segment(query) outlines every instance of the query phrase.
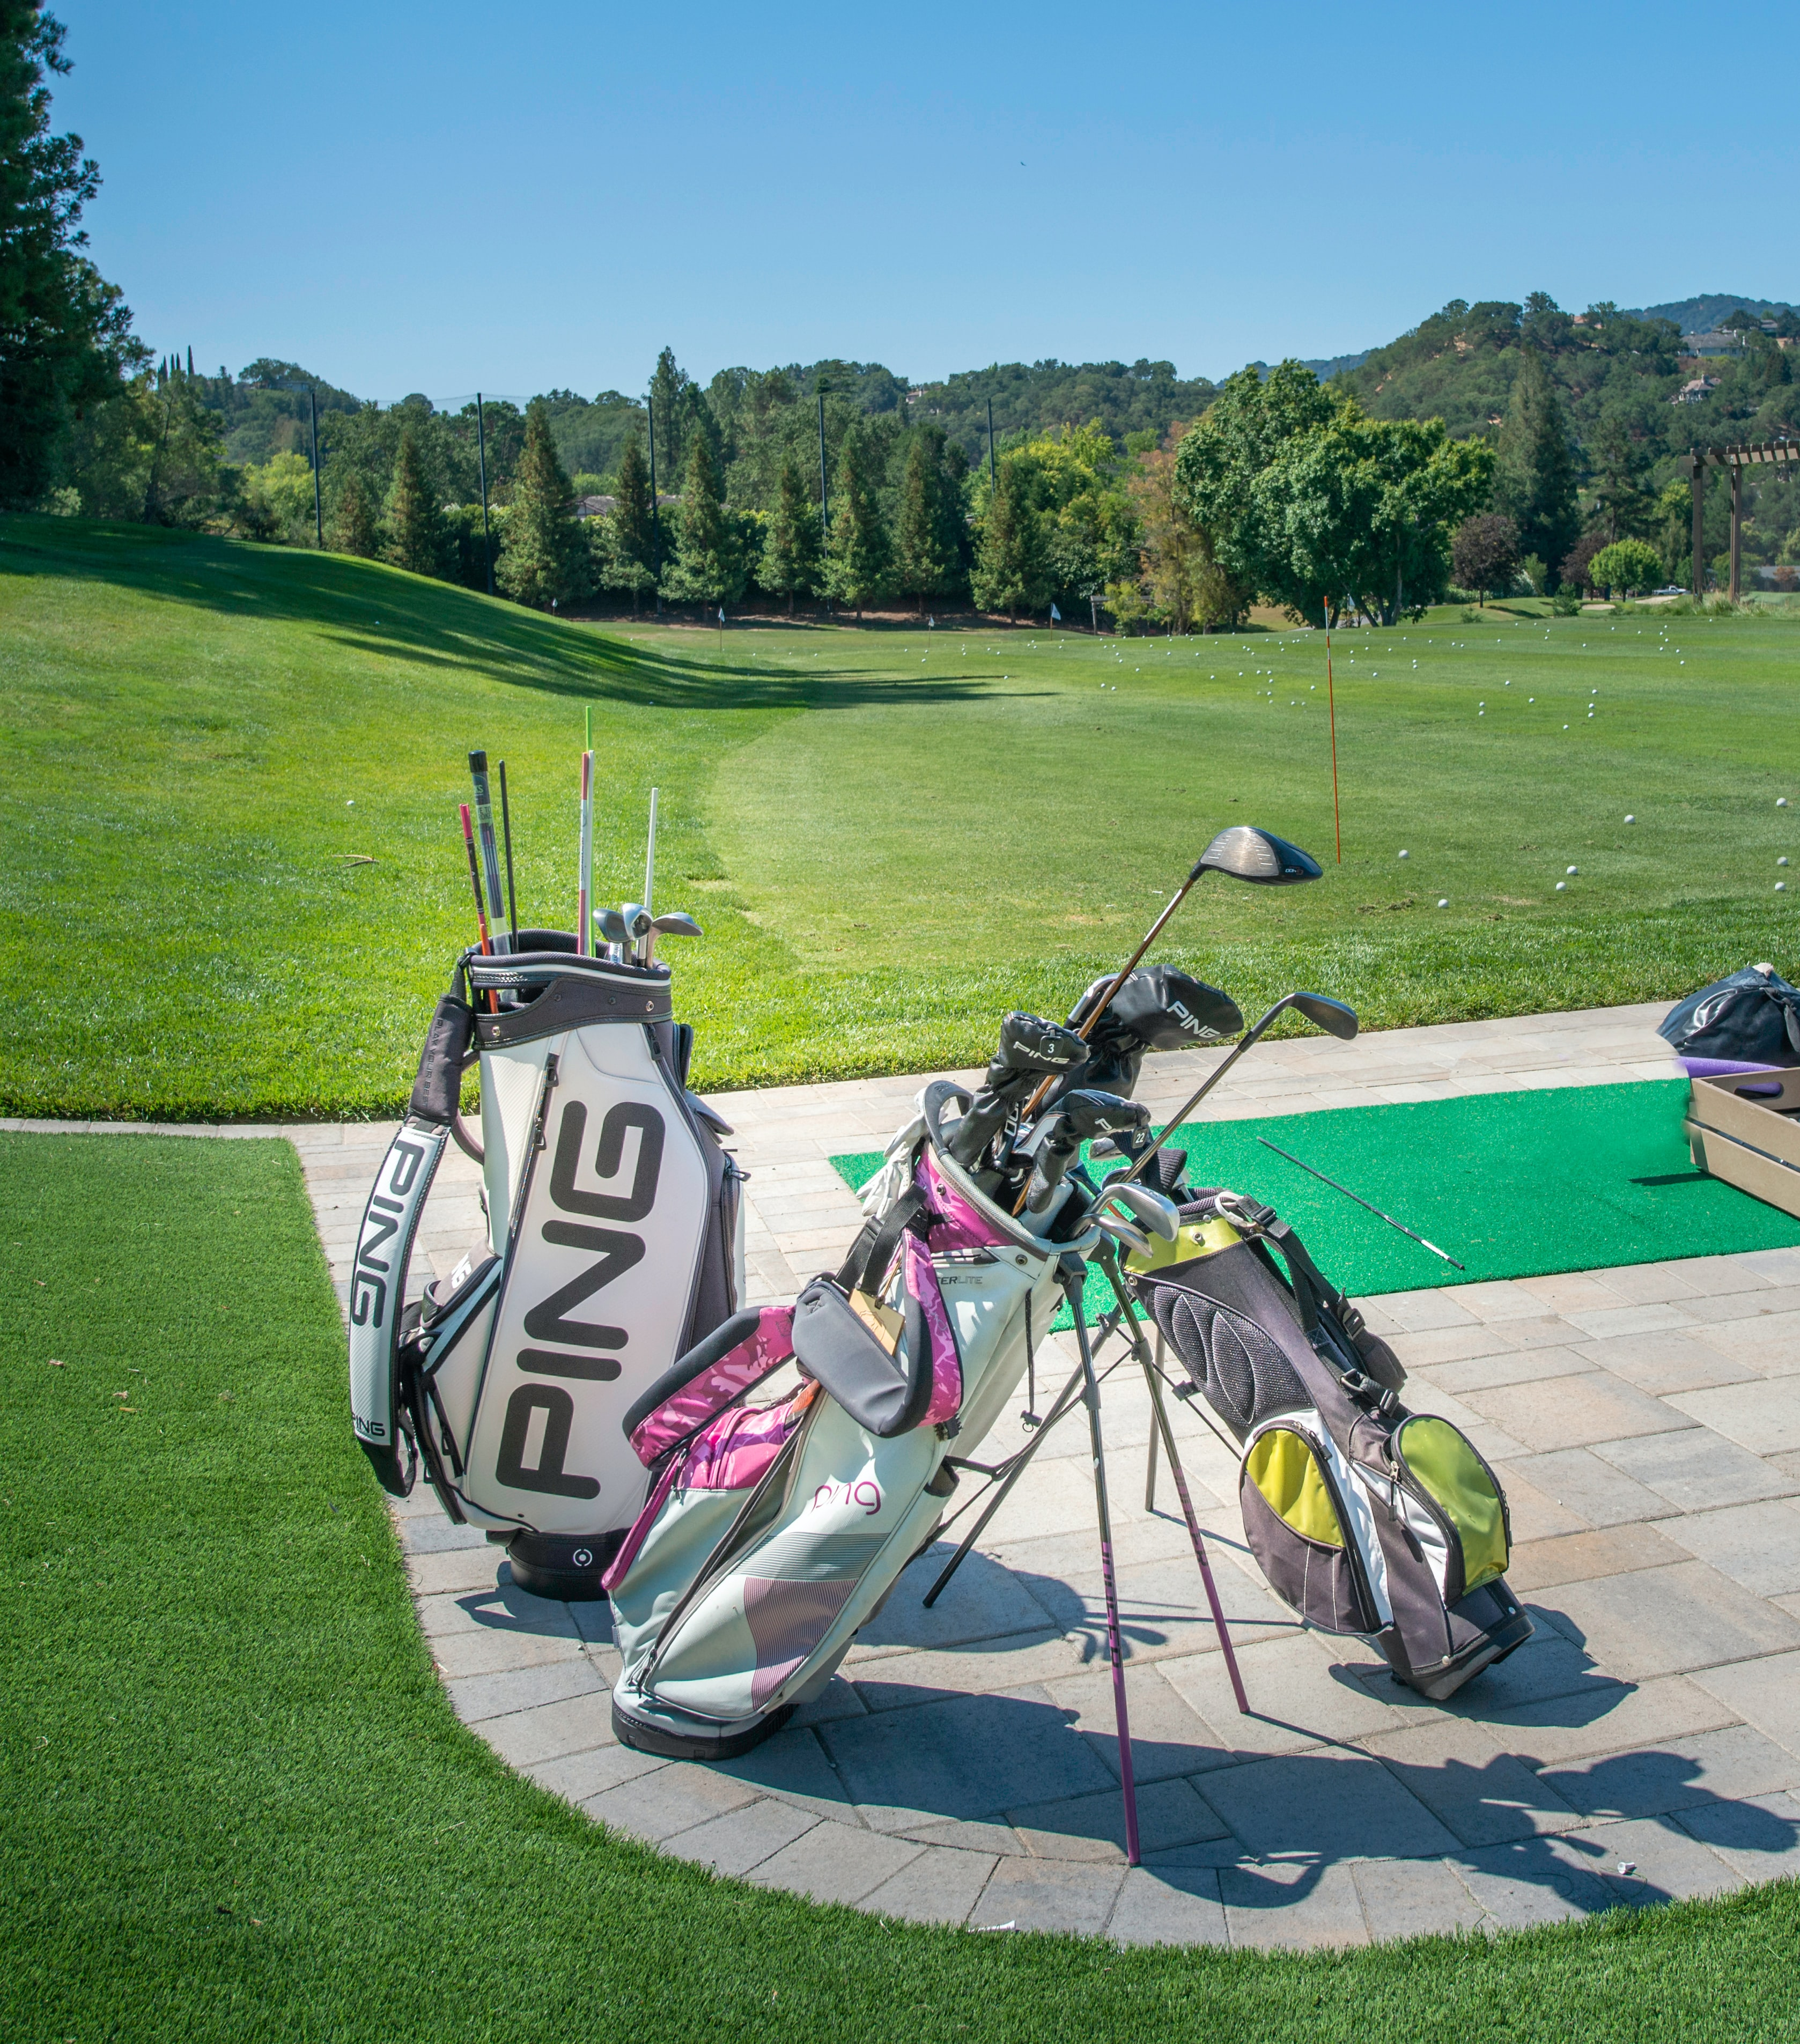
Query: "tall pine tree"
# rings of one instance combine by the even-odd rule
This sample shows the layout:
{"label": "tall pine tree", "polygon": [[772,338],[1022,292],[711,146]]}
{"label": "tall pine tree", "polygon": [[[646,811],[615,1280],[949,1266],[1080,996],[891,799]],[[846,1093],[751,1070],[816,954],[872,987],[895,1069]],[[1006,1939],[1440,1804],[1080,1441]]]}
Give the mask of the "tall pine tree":
{"label": "tall pine tree", "polygon": [[440,509],[413,427],[409,423],[401,432],[386,506],[384,557],[395,565],[421,574],[441,577],[445,572],[447,537]]}
{"label": "tall pine tree", "polygon": [[366,558],[375,556],[379,549],[379,540],[375,503],[360,473],[352,467],[336,498],[329,532],[334,550]]}
{"label": "tall pine tree", "polygon": [[642,593],[655,586],[654,563],[656,550],[648,463],[644,436],[635,430],[627,439],[613,485],[614,507],[610,521],[610,558],[605,574],[608,587],[630,590],[636,613]]}
{"label": "tall pine tree", "polygon": [[960,563],[956,528],[960,513],[956,492],[944,467],[945,435],[938,428],[921,426],[911,436],[895,523],[895,551],[898,586],[902,593],[915,598],[921,616],[928,597],[946,593],[960,577]]}
{"label": "tall pine tree", "polygon": [[1030,466],[1017,456],[1002,457],[996,484],[985,520],[972,582],[976,602],[987,609],[1005,609],[1010,624],[1021,608],[1033,611],[1048,605],[1052,590],[1044,523],[1034,501]]}
{"label": "tall pine tree", "polygon": [[655,436],[657,467],[666,490],[682,474],[690,408],[685,400],[692,380],[676,363],[671,348],[664,346],[659,355],[650,388],[651,425]]}
{"label": "tall pine tree", "polygon": [[675,598],[709,605],[736,601],[743,594],[744,576],[735,521],[723,504],[721,476],[706,434],[695,431],[690,437],[683,486],[679,553],[664,586]]}
{"label": "tall pine tree", "polygon": [[822,584],[819,513],[810,500],[797,459],[790,454],[782,464],[758,574],[763,588],[787,596],[789,613],[792,615],[797,596],[817,594]]}
{"label": "tall pine tree", "polygon": [[875,494],[869,457],[860,432],[854,429],[845,436],[833,495],[833,513],[827,541],[826,586],[835,601],[854,608],[860,622],[865,607],[883,600],[893,588],[890,539]]}
{"label": "tall pine tree", "polygon": [[1511,517],[1517,526],[1521,555],[1535,555],[1548,563],[1563,560],[1579,532],[1580,523],[1572,459],[1563,406],[1537,349],[1523,345],[1498,441],[1497,471],[1493,494],[1495,509]]}
{"label": "tall pine tree", "polygon": [[548,410],[536,400],[527,410],[523,448],[513,478],[513,498],[506,521],[504,546],[495,578],[500,586],[517,601],[542,609],[577,601],[590,593],[590,553],[574,511],[573,490],[549,431]]}

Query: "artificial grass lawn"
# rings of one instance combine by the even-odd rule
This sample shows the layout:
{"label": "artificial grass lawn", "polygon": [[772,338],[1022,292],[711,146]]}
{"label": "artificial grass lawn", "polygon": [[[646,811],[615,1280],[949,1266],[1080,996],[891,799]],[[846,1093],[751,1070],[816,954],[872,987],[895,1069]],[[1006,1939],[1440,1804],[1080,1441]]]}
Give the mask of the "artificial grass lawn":
{"label": "artificial grass lawn", "polygon": [[6,1573],[0,1788],[8,1875],[0,1899],[0,2034],[11,2039],[430,2040],[710,2039],[777,2034],[827,2039],[1367,2038],[1626,2038],[1791,2037],[1800,2027],[1800,1888],[1785,1883],[1734,1897],[1482,1942],[1436,1940],[1313,1958],[1116,1950],[1094,1941],[914,1929],[728,1883],[609,1835],[509,1772],[451,1713],[414,1621],[392,1531],[346,1420],[342,1331],[292,1151],[274,1141],[1,1135],[0,1551]]}
{"label": "artificial grass lawn", "polygon": [[1673,996],[1756,958],[1788,963],[1795,896],[1774,894],[1777,857],[1795,851],[1784,747],[1800,617],[1482,617],[1337,637],[1337,710],[1345,857],[1334,863],[1322,650],[1316,633],[1118,641],[1006,632],[772,624],[729,631],[570,623],[348,558],[71,520],[0,519],[0,813],[13,877],[6,925],[15,1012],[0,1054],[0,1112],[156,1118],[387,1115],[404,1099],[432,1003],[472,924],[455,815],[472,744],[508,758],[513,787],[521,908],[527,920],[571,924],[581,709],[593,706],[601,792],[596,892],[607,900],[639,891],[648,787],[663,789],[658,902],[697,912],[706,939],[675,945],[679,1010],[698,1027],[695,1078],[710,1088],[981,1062],[1007,1007],[1061,1014],[1089,978],[1117,966],[1217,826],[1252,818],[1301,841],[1327,862],[1323,883],[1285,892],[1203,882],[1158,952],[1229,988],[1248,1010],[1298,982],[1351,999],[1369,1028]]}
{"label": "artificial grass lawn", "polygon": [[[1685,1079],[1490,1094],[1202,1124],[1177,1132],[1170,1145],[1187,1153],[1189,1185],[1229,1186],[1263,1201],[1295,1227],[1321,1267],[1352,1297],[1800,1244],[1800,1220],[1694,1168],[1682,1128],[1690,1088]],[[1440,1247],[1465,1267],[1459,1270],[1266,1145],[1313,1166]],[[874,1151],[837,1156],[831,1162],[852,1189],[860,1189],[883,1161]],[[1090,1272],[1087,1309],[1103,1312],[1113,1299],[1103,1272]]]}

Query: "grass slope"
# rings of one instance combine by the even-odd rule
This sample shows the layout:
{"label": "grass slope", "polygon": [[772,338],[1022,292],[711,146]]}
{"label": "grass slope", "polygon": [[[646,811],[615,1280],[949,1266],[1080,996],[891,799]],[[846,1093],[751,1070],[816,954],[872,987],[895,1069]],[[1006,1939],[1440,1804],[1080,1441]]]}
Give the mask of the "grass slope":
{"label": "grass slope", "polygon": [[23,2040],[366,2040],[714,2039],[771,2034],[833,2040],[1367,2038],[1543,2040],[1788,2038],[1800,2027],[1800,1889],[1788,1883],[1736,1897],[1482,1943],[1433,1941],[1313,1959],[1115,1949],[1071,1938],[1002,1938],[900,1927],[725,1882],[616,1838],[511,1774],[451,1713],[416,1627],[390,1527],[345,1423],[342,1331],[291,1151],[272,1142],[0,1135],[0,1562],[6,1593],[0,1625],[0,1814],[10,1875],[0,1892],[0,2035]]}
{"label": "grass slope", "polygon": [[1161,950],[1252,1005],[1298,982],[1347,997],[1375,1027],[1674,996],[1754,958],[1784,959],[1797,897],[1773,893],[1777,857],[1799,852],[1778,733],[1790,706],[1796,621],[1781,617],[1537,619],[1504,612],[1338,639],[1338,748],[1345,853],[1335,864],[1322,649],[1315,634],[1253,634],[1172,644],[912,628],[600,628],[542,617],[369,563],[70,520],[0,519],[0,816],[15,878],[6,928],[15,1014],[0,1057],[0,1112],[162,1118],[386,1114],[405,1097],[429,1007],[471,922],[455,818],[472,744],[508,758],[513,782],[521,911],[529,920],[572,921],[575,763],[583,705],[593,706],[602,797],[596,888],[603,900],[637,892],[648,786],[663,789],[658,901],[700,913],[705,941],[676,948],[680,1012],[698,1025],[698,1080],[719,1087],[982,1061],[1006,1007],[1062,1012],[1085,981],[1117,964],[1220,823],[1260,820],[1327,858],[1324,883],[1284,894],[1206,882]]}

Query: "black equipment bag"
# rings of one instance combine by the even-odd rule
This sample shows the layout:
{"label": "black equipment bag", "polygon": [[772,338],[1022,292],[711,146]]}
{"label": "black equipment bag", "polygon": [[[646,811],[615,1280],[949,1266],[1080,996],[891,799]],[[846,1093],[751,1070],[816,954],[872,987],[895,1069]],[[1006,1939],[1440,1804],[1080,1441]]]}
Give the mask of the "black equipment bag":
{"label": "black equipment bag", "polygon": [[1675,1004],[1658,1028],[1678,1055],[1700,1058],[1785,1067],[1800,1066],[1800,992],[1763,962],[1738,971]]}

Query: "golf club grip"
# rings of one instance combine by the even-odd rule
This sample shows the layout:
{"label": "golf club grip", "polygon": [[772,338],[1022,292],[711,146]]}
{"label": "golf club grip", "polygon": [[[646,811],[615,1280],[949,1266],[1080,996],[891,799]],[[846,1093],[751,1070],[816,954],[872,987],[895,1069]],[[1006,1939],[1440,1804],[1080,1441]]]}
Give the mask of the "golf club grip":
{"label": "golf club grip", "polygon": [[[1123,968],[1119,971],[1093,1010],[1075,1031],[1084,1041],[1088,1040],[1102,1016],[1198,878],[1202,869],[1197,866],[1163,910]],[[1026,1103],[1021,1119],[1028,1119],[1035,1112],[1060,1074],[1051,1074],[1042,1081]]]}

